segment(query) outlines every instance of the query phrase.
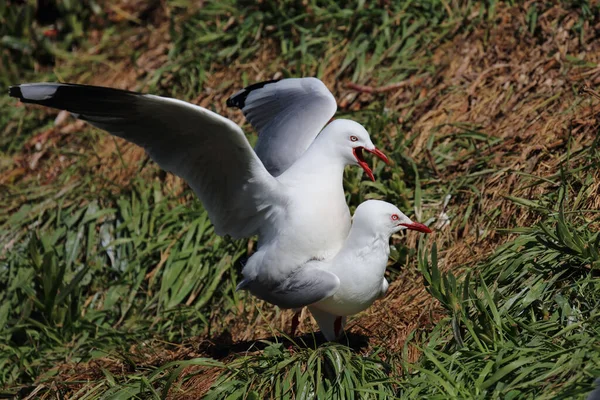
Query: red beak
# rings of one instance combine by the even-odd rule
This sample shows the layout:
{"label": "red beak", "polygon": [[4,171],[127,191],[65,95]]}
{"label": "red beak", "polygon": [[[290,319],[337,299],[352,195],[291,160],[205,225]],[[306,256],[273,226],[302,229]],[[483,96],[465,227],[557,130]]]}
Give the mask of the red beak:
{"label": "red beak", "polygon": [[379,149],[375,148],[374,150],[370,150],[366,149],[365,150],[373,154],[374,154],[388,165],[390,165],[390,162],[387,156],[382,152]]}
{"label": "red beak", "polygon": [[425,233],[430,233],[432,232],[430,228],[429,228],[425,225],[421,223],[415,222],[411,222],[413,223],[406,223],[398,224],[404,226],[408,229],[413,230],[414,230]]}
{"label": "red beak", "polygon": [[389,160],[385,154],[376,148],[373,150],[369,150],[363,147],[357,147],[353,149],[353,153],[359,164],[367,174],[372,181],[376,181],[373,173],[364,159],[362,151],[363,150],[367,151],[375,155],[389,165],[390,164]]}

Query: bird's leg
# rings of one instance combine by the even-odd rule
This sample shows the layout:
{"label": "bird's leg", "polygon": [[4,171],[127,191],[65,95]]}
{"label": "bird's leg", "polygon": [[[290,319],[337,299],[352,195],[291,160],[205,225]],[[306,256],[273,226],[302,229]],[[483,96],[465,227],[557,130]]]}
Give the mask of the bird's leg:
{"label": "bird's leg", "polygon": [[[292,319],[291,332],[291,338],[293,339],[295,336],[297,328],[298,327],[302,309],[301,309],[297,311],[296,311]],[[293,350],[293,344],[290,344],[288,348],[290,352]]]}
{"label": "bird's leg", "polygon": [[295,337],[296,331],[298,327],[300,318],[301,310],[298,310],[294,315],[292,320],[291,329],[291,336],[292,338]]}
{"label": "bird's leg", "polygon": [[339,337],[341,333],[342,327],[342,316],[339,316],[335,319],[334,324],[334,333],[336,337]]}

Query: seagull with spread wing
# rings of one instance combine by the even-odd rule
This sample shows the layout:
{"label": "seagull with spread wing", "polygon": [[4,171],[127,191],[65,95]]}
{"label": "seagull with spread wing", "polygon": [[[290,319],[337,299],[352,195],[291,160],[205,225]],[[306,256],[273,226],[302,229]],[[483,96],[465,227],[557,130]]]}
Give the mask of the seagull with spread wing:
{"label": "seagull with spread wing", "polygon": [[[204,205],[217,234],[240,238],[259,235],[257,251],[249,258],[243,270],[244,279],[239,287],[249,290],[258,297],[285,308],[294,308],[315,302],[335,283],[329,278],[331,274],[323,270],[306,269],[305,264],[312,260],[326,260],[335,256],[342,247],[350,229],[350,215],[345,199],[342,183],[344,166],[359,164],[373,180],[373,173],[363,156],[363,151],[371,152],[387,163],[385,155],[374,146],[367,131],[355,121],[339,119],[329,123],[337,108],[335,100],[324,84],[316,78],[296,78],[256,84],[242,90],[228,100],[228,105],[241,108],[248,120],[260,133],[254,151],[239,126],[230,120],[204,108],[175,99],[102,87],[61,83],[41,83],[23,84],[10,87],[9,95],[22,101],[68,111],[95,126],[144,148],[149,155],[160,167],[181,177],[188,183]],[[286,295],[280,296],[278,290],[285,281]]]}

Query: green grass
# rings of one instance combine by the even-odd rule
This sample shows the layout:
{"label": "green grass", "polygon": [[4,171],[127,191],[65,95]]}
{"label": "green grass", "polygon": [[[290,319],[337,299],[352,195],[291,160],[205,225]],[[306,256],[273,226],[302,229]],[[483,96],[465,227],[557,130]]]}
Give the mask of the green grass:
{"label": "green grass", "polygon": [[[79,382],[57,382],[60,390],[75,398],[159,398],[183,393],[187,383],[212,368],[220,372],[207,398],[449,398],[568,398],[586,393],[600,372],[599,253],[596,213],[586,209],[586,198],[595,195],[593,173],[600,165],[595,145],[559,155],[561,168],[555,175],[543,179],[516,172],[520,186],[543,187],[543,197],[533,200],[521,191],[508,199],[531,210],[540,223],[513,229],[511,239],[478,264],[460,266],[461,273],[440,271],[437,258],[443,256],[443,248],[424,240],[415,250],[399,243],[392,252],[392,279],[400,268],[419,269],[429,293],[440,301],[448,315],[429,332],[412,337],[403,353],[378,346],[367,351],[338,344],[293,343],[290,349],[275,337],[250,354],[234,354],[223,359],[197,358],[147,362],[140,356],[175,348],[195,336],[215,337],[229,330],[225,316],[256,318],[261,310],[249,310],[247,294],[234,292],[247,242],[217,237],[201,204],[187,190],[181,195],[171,191],[153,163],[140,162],[138,178],[122,186],[103,175],[95,145],[103,134],[88,127],[46,149],[51,160],[64,156],[72,161],[50,185],[30,170],[28,178],[0,186],[0,285],[7,289],[0,291],[0,384],[6,394],[56,393],[50,385],[60,370],[57,366],[107,358],[127,364],[128,374],[121,375],[102,367],[101,377]],[[338,80],[386,84],[417,76],[435,76],[442,66],[431,63],[434,50],[458,34],[494,27],[498,3],[430,1],[394,2],[384,7],[375,2],[277,2],[268,0],[257,5],[231,1],[210,3],[189,15],[187,1],[170,1],[172,46],[167,62],[139,82],[146,90],[184,99],[196,98],[210,73],[233,65],[241,69],[243,84],[253,82],[246,65],[266,47],[275,54],[265,73],[282,72],[283,76],[323,75],[328,63],[339,62]],[[342,110],[339,114],[363,123],[394,162],[391,167],[376,163],[377,183],[368,182],[356,168],[345,171],[347,199],[352,208],[367,198],[384,198],[423,221],[436,216],[447,194],[453,199],[449,207],[452,231],[461,232],[475,222],[484,238],[496,225],[501,210],[482,210],[486,179],[501,173],[487,149],[502,142],[481,125],[462,123],[434,128],[425,147],[432,158],[408,156],[418,134],[411,131],[413,114],[426,100],[415,94],[402,107],[405,122],[398,123],[399,109],[388,110],[381,95],[357,112]],[[33,3],[0,10],[1,86],[27,80],[70,80],[109,62],[113,45],[138,26],[129,22],[104,27],[99,56],[75,57],[67,52],[74,47],[90,48],[84,32],[95,27],[89,16],[103,16],[100,9],[63,2],[67,33],[55,44],[32,27]],[[0,172],[11,170],[25,143],[34,135],[52,127],[53,113],[18,106],[4,95],[0,101]],[[575,1],[563,3],[579,16],[570,34],[584,37],[584,22],[598,20],[598,7]],[[538,19],[547,5],[535,4],[527,13],[520,34],[541,40]],[[409,345],[420,346],[424,356],[414,364],[405,361]],[[451,173],[465,160],[472,160],[469,169],[455,176]],[[49,56],[61,61],[58,68],[43,67]]]}
{"label": "green grass", "polygon": [[[443,1],[422,2],[418,1],[394,2],[383,8],[375,2],[353,1],[343,3],[332,1],[312,1],[305,4],[294,0],[278,1],[270,0],[254,5],[230,1],[209,3],[174,29],[178,38],[173,51],[173,61],[156,72],[153,81],[182,97],[190,97],[201,90],[204,76],[216,65],[237,62],[250,62],[264,47],[263,41],[268,41],[278,56],[272,61],[285,76],[310,74],[320,76],[332,58],[343,60],[336,76],[347,76],[359,83],[374,75],[383,80],[393,82],[402,80],[410,75],[431,72],[436,68],[426,62],[427,56],[445,38],[471,26],[462,24],[462,18],[472,10],[474,3],[465,2],[449,16]],[[242,82],[251,83],[245,74]]]}
{"label": "green grass", "polygon": [[559,206],[536,226],[519,230],[518,238],[499,247],[493,256],[477,267],[469,270],[464,279],[459,280],[451,273],[441,273],[437,266],[436,246],[431,249],[431,262],[422,254],[421,266],[429,292],[438,299],[448,311],[449,317],[438,325],[423,348],[424,357],[420,364],[406,366],[408,373],[401,384],[401,398],[425,397],[430,398],[568,398],[590,392],[593,380],[600,374],[600,304],[599,247],[598,233],[589,226],[593,221],[589,221],[574,209],[567,208],[572,214],[565,213],[564,195],[574,193],[562,189]]}
{"label": "green grass", "polygon": [[337,344],[326,344],[314,349],[302,349],[284,350],[282,343],[272,343],[256,356],[241,357],[226,365],[226,372],[214,384],[212,390],[207,394],[206,399],[235,398],[264,398],[268,397],[277,398],[326,398],[330,399],[379,398],[384,399],[394,395],[387,365],[379,360],[377,356],[371,357],[357,356],[351,348]]}
{"label": "green grass", "polygon": [[[61,359],[78,362],[82,353],[94,354],[97,348],[109,348],[147,337],[150,329],[166,340],[181,339],[182,331],[191,336],[201,333],[206,320],[200,311],[209,302],[217,286],[230,271],[235,260],[243,253],[243,244],[216,237],[204,211],[188,206],[173,206],[173,198],[160,199],[163,195],[158,184],[148,187],[144,183],[133,184],[133,192],[111,197],[109,193],[88,193],[87,198],[97,195],[98,199],[81,204],[81,198],[86,196],[74,184],[57,194],[52,193],[40,206],[23,205],[6,220],[2,234],[3,242],[15,242],[4,262],[3,284],[10,289],[2,294],[1,323],[10,327],[2,332],[5,343],[1,351],[3,357],[2,380],[8,382],[27,376],[34,378],[44,369]],[[148,280],[145,275],[160,267],[160,271]],[[44,352],[42,365],[30,361],[39,357]],[[180,309],[192,296],[194,300],[191,306]],[[37,226],[34,231],[23,226]],[[58,342],[65,348],[56,349]]]}

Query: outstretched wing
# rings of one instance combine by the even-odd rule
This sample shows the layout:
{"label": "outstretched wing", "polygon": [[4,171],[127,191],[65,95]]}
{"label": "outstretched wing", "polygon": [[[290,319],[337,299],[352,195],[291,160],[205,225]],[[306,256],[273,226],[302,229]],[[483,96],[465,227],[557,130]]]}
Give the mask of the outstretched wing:
{"label": "outstretched wing", "polygon": [[240,108],[248,120],[259,133],[259,138],[255,147],[255,151],[269,172],[274,176],[278,176],[291,166],[307,149],[319,133],[336,112],[337,106],[335,99],[323,82],[316,78],[286,78],[279,81],[266,81],[249,86],[235,94],[227,100],[227,106]]}
{"label": "outstretched wing", "polygon": [[252,149],[241,130],[235,123],[207,109],[174,99],[95,86],[54,83],[33,83],[10,87],[9,94],[26,102],[69,111],[77,117],[111,133],[143,147],[160,167],[183,178],[199,197],[207,211],[217,233],[221,235],[228,234],[236,238],[249,236],[257,233],[264,222],[277,211],[278,197],[277,182],[267,171]]}

